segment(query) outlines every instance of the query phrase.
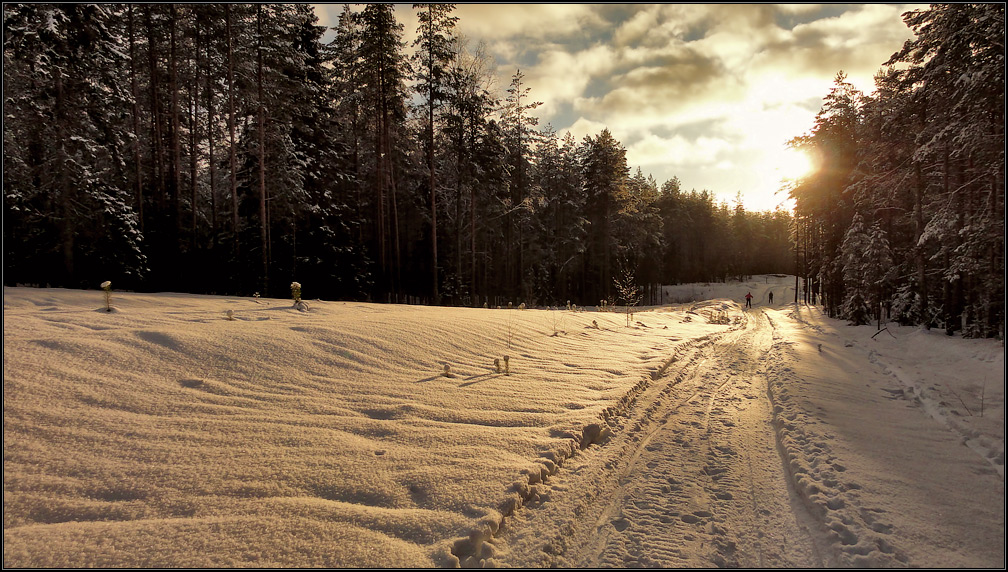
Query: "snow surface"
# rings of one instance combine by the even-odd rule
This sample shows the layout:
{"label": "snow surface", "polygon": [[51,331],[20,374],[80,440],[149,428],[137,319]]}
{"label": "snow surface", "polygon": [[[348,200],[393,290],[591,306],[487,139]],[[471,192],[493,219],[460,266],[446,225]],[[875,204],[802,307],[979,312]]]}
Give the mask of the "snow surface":
{"label": "snow surface", "polygon": [[[629,328],[621,312],[442,308],[309,300],[310,311],[297,311],[290,300],[112,292],[113,312],[105,312],[104,292],[4,287],[4,567],[206,567],[651,566],[859,566],[1004,567],[1004,349],[1001,340],[966,340],[916,328],[848,326],[794,300],[794,277],[758,276],[747,282],[666,287],[667,306],[637,310]],[[752,310],[742,309],[746,290],[754,294]]]}

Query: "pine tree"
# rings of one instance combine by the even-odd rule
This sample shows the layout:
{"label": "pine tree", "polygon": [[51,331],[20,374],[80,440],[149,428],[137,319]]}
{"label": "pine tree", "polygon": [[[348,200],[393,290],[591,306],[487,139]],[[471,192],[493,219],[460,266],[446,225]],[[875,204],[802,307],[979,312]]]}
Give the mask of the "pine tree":
{"label": "pine tree", "polygon": [[856,164],[857,140],[861,119],[859,107],[863,95],[846,80],[846,75],[841,71],[836,77],[834,86],[826,97],[811,134],[794,139],[792,146],[814,150],[818,156],[821,165],[816,173],[801,180],[791,190],[791,196],[796,202],[795,213],[804,219],[804,235],[809,242],[805,264],[806,291],[820,295],[829,315],[837,316],[845,296],[840,253],[844,233],[849,224],[851,215],[851,203],[846,191]]}
{"label": "pine tree", "polygon": [[590,222],[589,251],[590,266],[595,268],[594,277],[602,289],[596,293],[606,299],[610,298],[613,277],[612,262],[616,254],[613,227],[614,215],[624,207],[626,202],[629,171],[626,161],[626,150],[611,134],[608,129],[604,129],[596,138],[586,137],[584,141],[584,153],[582,157],[584,188],[588,200],[587,215]]}
{"label": "pine tree", "polygon": [[[454,165],[456,258],[456,289],[461,295],[464,291],[463,276],[468,269],[468,294],[476,306],[477,298],[479,232],[477,228],[477,214],[486,198],[486,192],[491,185],[486,175],[496,170],[479,162],[481,142],[486,141],[489,121],[498,103],[489,91],[493,80],[492,62],[484,44],[479,44],[471,52],[464,38],[456,34],[452,44],[453,53],[446,83],[445,104],[443,112],[443,130],[454,152],[450,162]],[[464,227],[468,227],[468,266],[462,260],[465,249],[464,243]]]}
{"label": "pine tree", "polygon": [[1004,6],[995,4],[951,5],[907,12],[903,19],[917,36],[892,57],[888,64],[910,64],[897,73],[907,89],[912,91],[915,104],[927,112],[918,134],[914,157],[918,165],[936,165],[932,172],[919,172],[920,185],[929,191],[920,208],[928,219],[920,240],[929,240],[936,251],[930,258],[944,268],[941,299],[946,329],[950,334],[966,323],[969,335],[1003,335],[1004,298],[989,294],[1004,290],[1004,34]]}
{"label": "pine tree", "polygon": [[401,288],[401,253],[399,237],[399,219],[395,173],[397,158],[401,153],[397,140],[405,119],[407,63],[402,53],[402,25],[396,22],[392,5],[368,4],[360,14],[360,34],[359,55],[363,102],[370,120],[370,136],[373,142],[371,161],[373,165],[372,188],[374,214],[371,239],[372,249],[377,255],[380,271],[377,286],[385,296],[399,295]]}
{"label": "pine tree", "polygon": [[528,102],[530,89],[524,82],[524,74],[518,69],[512,77],[505,103],[502,122],[507,134],[508,153],[512,176],[511,191],[506,203],[505,228],[506,267],[507,271],[506,284],[512,288],[511,295],[517,295],[523,299],[529,296],[529,283],[525,276],[526,268],[525,252],[526,244],[525,228],[530,214],[534,209],[534,205],[529,196],[528,180],[529,152],[533,145],[533,129],[538,122],[537,118],[528,113],[543,103],[538,101]]}
{"label": "pine tree", "polygon": [[434,304],[440,303],[438,265],[436,178],[435,144],[436,134],[435,116],[440,102],[446,98],[449,69],[453,55],[451,37],[451,33],[458,18],[450,15],[454,8],[453,4],[415,4],[414,9],[419,10],[418,16],[419,24],[417,30],[418,36],[412,46],[419,48],[414,56],[417,72],[417,90],[427,99],[426,149],[429,185],[432,252],[431,250],[432,292]]}
{"label": "pine tree", "polygon": [[[4,149],[5,233],[7,280],[53,283],[67,287],[94,286],[101,276],[120,275],[127,284],[138,284],[147,266],[142,250],[143,239],[128,182],[128,169],[122,151],[129,148],[132,124],[116,111],[128,108],[130,88],[118,70],[123,69],[127,42],[112,25],[119,20],[110,5],[4,5],[4,72],[5,94]],[[27,248],[16,248],[28,239]]]}
{"label": "pine tree", "polygon": [[841,307],[841,315],[850,321],[851,325],[863,325],[869,322],[869,308],[866,293],[870,284],[870,278],[864,274],[869,266],[868,254],[869,240],[862,216],[856,212],[850,226],[846,232],[842,246],[843,276],[846,288],[845,298]]}

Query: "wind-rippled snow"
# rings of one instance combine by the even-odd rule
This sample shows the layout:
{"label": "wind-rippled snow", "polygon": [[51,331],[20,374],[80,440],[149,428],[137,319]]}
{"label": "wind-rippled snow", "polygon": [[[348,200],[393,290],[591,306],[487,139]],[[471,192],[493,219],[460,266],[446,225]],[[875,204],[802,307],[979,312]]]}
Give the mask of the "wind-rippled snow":
{"label": "wind-rippled snow", "polygon": [[[931,331],[893,327],[872,339],[875,328],[851,328],[793,302],[793,278],[755,277],[752,282],[667,288],[676,303],[635,313],[629,328],[624,313],[538,309],[471,309],[311,301],[308,313],[294,310],[290,300],[112,292],[113,312],[106,312],[103,291],[4,288],[4,565],[16,567],[418,567],[468,564],[529,566],[528,556],[507,547],[501,527],[532,502],[564,502],[548,485],[567,461],[607,445],[605,431],[620,429],[613,417],[632,414],[634,396],[675,373],[674,355],[686,345],[738,327],[746,288],[779,329],[772,352],[770,394],[782,453],[791,459],[794,480],[805,497],[826,531],[842,529],[832,541],[841,564],[865,564],[845,541],[885,534],[888,527],[916,534],[898,564],[931,566],[921,540],[948,523],[925,523],[927,513],[911,510],[907,529],[897,516],[904,507],[927,502],[886,483],[937,466],[953,485],[968,484],[974,497],[1000,503],[1000,515],[983,513],[983,525],[1001,537],[1000,544],[966,565],[1004,564],[1004,349],[1000,341],[951,339]],[[836,501],[889,510],[889,515],[853,523]],[[856,491],[824,471],[825,464],[859,475]],[[893,465],[871,465],[879,447],[901,448]],[[952,438],[970,457],[952,456],[934,442]],[[863,409],[853,396],[870,394],[877,403]],[[880,406],[892,409],[885,419],[858,417],[877,414]],[[766,295],[772,287],[778,304],[766,307]],[[594,424],[596,445],[584,434]]]}

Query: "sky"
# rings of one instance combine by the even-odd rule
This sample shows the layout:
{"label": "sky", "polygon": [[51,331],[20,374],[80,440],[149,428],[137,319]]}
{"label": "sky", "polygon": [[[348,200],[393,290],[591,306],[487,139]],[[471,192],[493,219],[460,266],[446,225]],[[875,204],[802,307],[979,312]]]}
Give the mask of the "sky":
{"label": "sky", "polygon": [[[630,171],[652,176],[660,184],[677,176],[684,190],[710,190],[718,200],[733,205],[740,193],[745,209],[758,211],[791,206],[781,180],[799,175],[809,166],[805,158],[787,149],[787,141],[811,131],[817,112],[840,70],[860,91],[872,93],[875,73],[913,34],[900,17],[904,12],[927,5],[893,4],[521,4],[458,4],[454,13],[459,19],[455,28],[474,46],[483,41],[496,62],[497,89],[503,95],[517,69],[522,71],[532,99],[544,103],[533,112],[541,127],[552,126],[561,136],[570,131],[577,141],[607,129],[624,145]],[[411,46],[418,22],[410,4],[396,5],[396,19],[404,25],[404,41]],[[335,26],[343,4],[322,4],[314,6],[321,25]]]}

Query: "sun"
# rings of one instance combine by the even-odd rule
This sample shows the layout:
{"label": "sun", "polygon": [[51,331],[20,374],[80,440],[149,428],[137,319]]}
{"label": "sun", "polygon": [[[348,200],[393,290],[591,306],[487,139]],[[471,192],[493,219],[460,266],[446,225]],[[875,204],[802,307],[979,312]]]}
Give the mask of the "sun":
{"label": "sun", "polygon": [[767,146],[754,162],[753,179],[749,188],[753,197],[751,201],[763,203],[758,206],[752,205],[756,209],[770,209],[781,207],[791,211],[794,207],[793,200],[788,197],[790,189],[803,178],[815,172],[818,167],[813,156],[802,150],[782,145],[777,149]]}
{"label": "sun", "polygon": [[797,180],[809,174],[814,170],[814,166],[813,162],[808,154],[802,150],[791,148],[784,148],[776,158],[776,171],[782,181],[789,180]]}

